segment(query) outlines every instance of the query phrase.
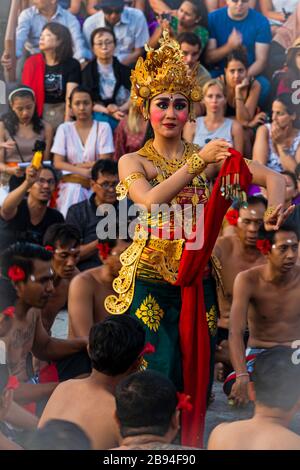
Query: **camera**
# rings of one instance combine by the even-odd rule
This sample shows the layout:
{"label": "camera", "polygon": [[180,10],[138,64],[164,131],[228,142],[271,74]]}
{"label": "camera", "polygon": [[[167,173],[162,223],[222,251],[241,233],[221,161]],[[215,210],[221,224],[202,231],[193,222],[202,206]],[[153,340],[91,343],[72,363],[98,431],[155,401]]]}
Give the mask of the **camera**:
{"label": "camera", "polygon": [[172,14],[171,13],[167,13],[165,12],[161,14],[160,17],[163,20],[164,19],[168,21],[169,22],[171,22],[172,16]]}

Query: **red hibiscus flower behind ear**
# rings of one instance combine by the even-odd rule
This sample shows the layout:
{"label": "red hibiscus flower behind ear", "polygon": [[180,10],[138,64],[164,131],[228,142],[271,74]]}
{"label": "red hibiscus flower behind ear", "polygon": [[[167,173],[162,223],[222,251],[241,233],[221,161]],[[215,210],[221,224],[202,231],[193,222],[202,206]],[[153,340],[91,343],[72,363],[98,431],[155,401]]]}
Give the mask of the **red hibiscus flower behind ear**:
{"label": "red hibiscus flower behind ear", "polygon": [[256,243],[256,248],[264,255],[268,254],[271,250],[271,244],[269,240],[265,239],[258,239]]}
{"label": "red hibiscus flower behind ear", "polygon": [[8,270],[8,276],[11,281],[15,282],[19,282],[25,280],[25,273],[23,269],[16,265],[12,265]]}
{"label": "red hibiscus flower behind ear", "polygon": [[53,246],[49,245],[45,245],[47,246],[44,246],[44,249],[52,253],[54,252],[54,250]]}
{"label": "red hibiscus flower behind ear", "polygon": [[235,209],[231,209],[226,213],[225,217],[229,224],[233,226],[236,226],[238,221],[239,215],[239,211]]}
{"label": "red hibiscus flower behind ear", "polygon": [[11,306],[9,307],[8,307],[4,310],[2,312],[3,315],[8,317],[13,318],[15,313],[15,307]]}
{"label": "red hibiscus flower behind ear", "polygon": [[193,406],[190,401],[190,396],[184,393],[180,393],[178,392],[176,393],[178,402],[177,405],[176,409],[178,410],[187,411],[191,411],[193,408]]}
{"label": "red hibiscus flower behind ear", "polygon": [[108,256],[111,250],[111,249],[108,242],[104,242],[106,243],[99,243],[97,244],[97,248],[101,257],[103,260],[107,259]]}

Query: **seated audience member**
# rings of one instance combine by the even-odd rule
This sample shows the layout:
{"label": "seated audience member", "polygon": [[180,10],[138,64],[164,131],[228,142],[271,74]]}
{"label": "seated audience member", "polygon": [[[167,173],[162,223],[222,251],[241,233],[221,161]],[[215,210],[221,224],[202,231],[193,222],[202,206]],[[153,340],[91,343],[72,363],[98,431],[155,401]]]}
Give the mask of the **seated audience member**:
{"label": "seated audience member", "polygon": [[81,72],[79,62],[73,58],[72,38],[68,29],[64,26],[53,22],[45,25],[42,31],[39,44],[41,53],[32,56],[27,59],[24,65],[22,76],[22,82],[32,88],[35,92],[37,99],[37,108],[39,115],[52,125],[54,131],[65,120],[70,120],[69,98],[72,91],[81,81]]}
{"label": "seated audience member", "polygon": [[135,104],[131,103],[129,108],[129,112],[127,116],[121,119],[115,131],[114,138],[115,143],[115,147],[114,160],[117,161],[125,154],[134,152],[142,148],[145,138],[147,127],[147,122],[143,118],[141,114]]}
{"label": "seated audience member", "polygon": [[296,99],[299,100],[299,94],[293,85],[295,81],[300,79],[300,38],[297,38],[291,47],[287,50],[286,63],[286,67],[274,73],[272,80],[271,87],[271,101],[279,95],[283,93],[288,93],[293,94],[296,90]]}
{"label": "seated audience member", "polygon": [[70,284],[68,302],[69,334],[69,338],[80,337],[87,336],[93,324],[103,321],[108,315],[104,305],[105,298],[109,295],[113,294],[112,282],[117,276],[122,266],[119,258],[121,254],[128,246],[128,241],[119,239],[100,242],[98,243],[99,256],[103,265],[83,272],[74,278]]}
{"label": "seated audience member", "polygon": [[91,36],[91,44],[95,57],[84,69],[82,73],[82,81],[83,85],[91,90],[94,103],[93,109],[95,113],[94,115],[95,119],[109,122],[114,130],[119,120],[123,118],[128,110],[131,84],[130,81],[130,69],[121,63],[114,55],[116,44],[116,38],[114,33],[110,28],[104,27],[94,30]]}
{"label": "seated audience member", "polygon": [[297,179],[295,173],[287,171],[283,171],[282,174],[284,175],[286,183],[286,192],[284,208],[286,209],[293,205],[294,208],[293,212],[289,216],[286,221],[286,223],[294,227],[298,234],[300,240],[300,207],[299,202],[297,205],[297,199],[296,197],[298,193],[297,184]]}
{"label": "seated audience member", "polygon": [[[47,332],[50,333],[51,328],[58,313],[66,306],[68,299],[69,286],[72,280],[79,272],[76,267],[80,257],[80,234],[77,228],[67,224],[52,224],[47,230],[44,236],[43,242],[46,249],[52,253],[52,258],[51,263],[54,276],[53,282],[54,288],[53,294],[42,311],[42,322]],[[88,331],[86,334],[81,336],[88,336]]]}
{"label": "seated audience member", "polygon": [[292,103],[290,94],[283,94],[274,99],[272,106],[272,123],[263,125],[258,129],[253,149],[253,159],[267,166],[273,170],[280,172],[283,170],[294,172],[297,164],[300,162],[300,131],[294,125],[296,118],[296,108]]}
{"label": "seated audience member", "polygon": [[242,127],[237,121],[224,117],[224,113],[226,104],[226,100],[224,86],[218,79],[212,79],[203,86],[203,102],[206,108],[206,117],[198,117],[195,122],[188,122],[185,127],[184,136],[185,139],[199,145],[202,149],[209,141],[217,139],[224,139],[230,142],[235,149],[242,153],[243,153],[243,136]]}
{"label": "seated audience member", "polygon": [[[118,213],[118,203],[116,199],[116,187],[118,183],[118,172],[117,163],[107,159],[105,160],[98,160],[94,165],[91,171],[91,189],[93,194],[89,199],[74,205],[69,208],[66,219],[67,223],[75,226],[79,231],[81,236],[80,257],[80,261],[77,266],[81,271],[99,266],[101,263],[99,259],[97,246],[98,240],[96,229],[99,222],[104,218],[105,212],[101,210],[101,206],[107,204],[113,204]],[[111,223],[115,223],[115,219],[111,219]]]}
{"label": "seated audience member", "polygon": [[252,376],[253,382],[250,393],[255,403],[254,415],[251,419],[219,424],[211,433],[208,444],[208,450],[300,450],[300,436],[288,428],[293,417],[299,409],[300,401],[300,365],[292,359],[296,351],[290,347],[282,346],[276,346],[263,351],[257,357]]}
{"label": "seated audience member", "polygon": [[288,18],[295,10],[299,0],[259,0],[259,5],[261,13],[266,17],[267,17],[271,26],[273,36],[275,34],[279,26],[282,26]]}
{"label": "seated audience member", "polygon": [[188,65],[190,73],[197,64],[198,66],[198,78],[200,86],[203,87],[208,80],[212,79],[209,73],[206,69],[200,62],[200,57],[202,50],[202,44],[200,38],[193,33],[187,32],[179,34],[177,39],[181,49],[183,53],[185,63]]}
{"label": "seated audience member", "polygon": [[136,371],[141,363],[145,339],[145,332],[137,320],[127,315],[111,316],[104,321],[93,326],[90,332],[88,349],[92,364],[92,373],[88,378],[67,381],[59,385],[48,402],[39,422],[40,428],[51,419],[62,419],[70,421],[80,426],[86,433],[91,440],[93,449],[107,449],[117,445],[119,438],[118,428],[114,419],[115,405],[115,388],[122,379]]}
{"label": "seated audience member", "polygon": [[91,443],[89,438],[82,428],[74,423],[61,419],[54,419],[48,421],[43,427],[36,430],[31,436],[26,446],[27,451],[28,450],[92,450]]}
{"label": "seated audience member", "polygon": [[122,64],[127,65],[135,64],[138,57],[142,55],[145,43],[149,41],[149,34],[146,19],[143,12],[135,8],[125,6],[124,0],[102,0],[100,6],[101,10],[97,13],[86,19],[83,26],[83,33],[88,44],[90,44],[91,34],[96,28],[103,27],[110,27],[114,32],[116,39],[116,55],[118,59]]}
{"label": "seated audience member", "polygon": [[[2,275],[9,279],[16,291],[17,298],[12,326],[3,339],[6,345],[7,357],[7,363],[11,373],[17,377],[20,383],[15,392],[15,400],[20,403],[38,402],[43,399],[48,399],[57,385],[58,380],[64,380],[90,372],[90,361],[86,353],[86,338],[69,340],[63,340],[50,337],[43,326],[41,318],[41,311],[45,306],[53,292],[53,272],[51,268],[51,253],[38,245],[18,242],[4,251],[1,257],[1,269]],[[29,355],[30,351],[37,359],[56,362],[52,367],[51,380],[46,370],[40,372],[37,377],[30,369]]]}
{"label": "seated audience member", "polygon": [[183,449],[182,446],[172,444],[180,429],[179,420],[180,409],[184,406],[180,403],[180,395],[176,393],[176,389],[173,383],[165,376],[158,372],[150,370],[137,372],[128,376],[119,383],[116,389],[116,408],[115,417],[120,429],[120,447],[112,450],[154,450]]}
{"label": "seated audience member", "polygon": [[207,9],[204,2],[195,2],[195,0],[183,0],[175,15],[163,13],[158,19],[159,23],[157,28],[152,35],[148,44],[152,47],[157,47],[159,39],[162,35],[164,29],[169,29],[170,33],[176,36],[184,32],[188,32],[196,34],[199,38],[202,46],[202,50],[204,50],[208,42]]}
{"label": "seated audience member", "polygon": [[50,167],[43,167],[37,171],[32,165],[26,169],[24,182],[10,193],[8,195],[2,204],[0,211],[0,253],[12,243],[22,240],[39,244],[42,244],[43,237],[48,227],[55,223],[62,223],[64,220],[60,212],[47,206],[55,189],[57,180],[55,171]]}
{"label": "seated audience member", "polygon": [[267,63],[269,47],[271,40],[271,30],[267,19],[262,15],[250,7],[249,2],[237,2],[234,0],[227,0],[227,7],[214,11],[208,15],[209,29],[209,41],[206,53],[206,61],[211,67],[211,72],[212,76],[219,76],[224,72],[225,58],[231,52],[242,45],[246,47],[248,54],[248,62],[249,66],[248,73],[248,77],[256,77],[261,86],[260,102],[264,103],[268,95],[270,86],[268,80],[262,76]]}
{"label": "seated audience member", "polygon": [[286,60],[286,51],[290,48],[300,35],[300,3],[298,2],[297,6],[293,14],[290,15],[286,22],[282,26],[278,28],[276,33],[271,43],[269,54],[269,58],[268,65],[265,71],[266,75],[271,78],[274,72],[278,70],[282,69],[285,64]]}
{"label": "seated audience member", "polygon": [[14,189],[24,181],[24,170],[17,165],[20,163],[31,162],[33,155],[33,149],[37,140],[45,142],[46,147],[43,156],[43,160],[49,160],[50,150],[52,144],[53,134],[51,126],[47,123],[40,119],[37,113],[35,95],[34,91],[30,88],[22,85],[16,88],[9,94],[8,101],[8,111],[1,117],[0,124],[0,143],[4,144],[0,151],[0,161],[1,183],[4,185],[9,183],[10,189]]}
{"label": "seated audience member", "polygon": [[[87,59],[91,58],[91,53],[85,46],[83,37],[77,20],[72,14],[61,7],[56,0],[35,0],[35,5],[25,9],[21,12],[18,20],[18,24],[16,32],[16,55],[17,59],[21,59],[25,47],[27,56],[38,53],[40,36],[43,28],[48,22],[55,22],[65,26],[71,33],[75,51],[74,57],[82,63]],[[8,71],[12,66],[12,58],[5,51],[1,59],[2,64]],[[21,61],[18,68],[20,73],[23,65]]]}
{"label": "seated audience member", "polygon": [[244,47],[242,46],[229,53],[225,60],[225,64],[224,75],[220,77],[225,85],[227,104],[225,115],[229,117],[235,117],[240,124],[246,128],[249,127],[254,127],[265,122],[266,117],[266,113],[257,113],[256,114],[261,87],[258,81],[248,76],[248,71],[247,53]]}
{"label": "seated audience member", "polygon": [[85,87],[78,87],[73,89],[70,98],[70,108],[75,120],[71,122],[66,122],[60,125],[57,131],[51,151],[54,155],[54,164],[55,168],[64,172],[59,184],[59,191],[55,206],[65,217],[70,206],[76,204],[89,198],[91,194],[90,188],[91,174],[91,168],[98,159],[104,159],[112,157],[114,149],[112,131],[107,123],[94,121],[92,116],[93,104],[91,93]]}

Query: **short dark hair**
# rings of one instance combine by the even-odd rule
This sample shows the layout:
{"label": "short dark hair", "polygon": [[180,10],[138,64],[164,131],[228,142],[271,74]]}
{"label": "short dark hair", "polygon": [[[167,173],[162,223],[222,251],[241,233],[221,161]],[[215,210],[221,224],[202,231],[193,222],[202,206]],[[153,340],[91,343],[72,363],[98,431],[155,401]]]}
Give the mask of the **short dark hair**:
{"label": "short dark hair", "polygon": [[91,45],[93,48],[95,36],[99,34],[102,34],[107,33],[111,35],[113,39],[115,46],[116,44],[116,37],[114,32],[113,29],[112,29],[108,27],[99,27],[92,32],[91,37]]}
{"label": "short dark hair", "polygon": [[257,356],[252,377],[254,382],[257,402],[262,404],[271,408],[279,408],[288,411],[292,408],[300,398],[300,364],[295,364],[291,358],[296,349],[285,346],[275,346],[264,351]]}
{"label": "short dark hair", "polygon": [[50,261],[52,257],[52,253],[48,251],[41,246],[36,244],[25,242],[17,242],[7,248],[1,255],[0,261],[1,269],[1,273],[3,277],[8,278],[8,271],[11,266],[16,265],[21,268],[22,268],[25,274],[25,282],[27,281],[29,276],[33,273],[33,261],[35,260]]}
{"label": "short dark hair", "polygon": [[202,44],[201,40],[199,36],[192,32],[183,32],[178,35],[177,40],[180,45],[183,43],[186,43],[192,46],[198,45],[199,47],[199,51],[203,50],[202,49]]}
{"label": "short dark hair", "polygon": [[76,241],[76,245],[79,245],[81,241],[80,233],[76,226],[70,224],[64,223],[57,223],[53,224],[47,229],[43,239],[44,246],[49,245],[54,247],[56,242],[60,242],[64,246],[74,240]]}
{"label": "short dark hair", "polygon": [[119,174],[118,173],[118,167],[117,163],[109,159],[101,159],[96,161],[91,170],[91,178],[94,182],[98,179],[99,175],[99,173],[104,174],[102,173],[107,173],[113,175]]}
{"label": "short dark hair", "polygon": [[91,99],[92,103],[94,101],[93,98],[93,96],[91,90],[83,85],[79,85],[72,89],[69,98],[69,102],[71,106],[73,99],[73,98],[75,94],[80,93],[85,93],[89,95]]}
{"label": "short dark hair", "polygon": [[267,203],[268,205],[266,198],[263,197],[265,196],[259,195],[255,196],[249,196],[247,199],[248,206],[249,205],[253,205],[260,204],[264,205],[265,208],[267,208]]}
{"label": "short dark hair", "polygon": [[47,170],[51,172],[55,180],[55,184],[57,184],[58,180],[58,176],[56,171],[53,167],[52,165],[47,165],[43,163],[42,164],[42,165],[40,169],[41,170]]}
{"label": "short dark hair", "polygon": [[123,314],[106,318],[103,322],[96,324],[91,328],[89,336],[89,353],[93,368],[100,372],[109,376],[116,376],[125,373],[137,360],[143,349],[145,341],[145,332],[140,322],[127,314]]}
{"label": "short dark hair", "polygon": [[116,413],[120,423],[120,432],[123,437],[147,433],[162,436],[166,433],[170,425],[171,419],[175,412],[177,404],[177,400],[176,389],[173,383],[164,375],[158,372],[151,370],[147,370],[129,375],[117,385],[115,397],[116,399]]}
{"label": "short dark hair", "polygon": [[56,419],[48,420],[43,427],[34,431],[28,440],[28,444],[24,446],[29,450],[92,450],[92,445],[90,439],[82,428],[75,423],[64,420]]}
{"label": "short dark hair", "polygon": [[298,242],[299,242],[299,232],[297,226],[292,224],[288,224],[287,222],[285,223],[279,227],[279,229],[275,231],[271,231],[265,232],[265,237],[270,241],[271,245],[275,243],[276,241],[276,234],[283,231],[286,232],[292,232],[296,234]]}
{"label": "short dark hair", "polygon": [[241,46],[236,49],[232,50],[225,58],[225,68],[227,68],[229,63],[232,61],[238,61],[242,63],[247,70],[249,65],[248,63],[248,59],[247,50],[244,46]]}
{"label": "short dark hair", "polygon": [[55,22],[50,22],[45,24],[42,30],[43,31],[47,29],[48,30],[57,37],[60,42],[59,46],[56,48],[55,53],[56,61],[60,64],[73,57],[73,46],[71,33],[67,27],[59,23]]}
{"label": "short dark hair", "polygon": [[297,190],[297,179],[296,174],[290,171],[286,170],[285,170],[281,172],[281,174],[289,176],[293,182],[295,190],[296,188]]}

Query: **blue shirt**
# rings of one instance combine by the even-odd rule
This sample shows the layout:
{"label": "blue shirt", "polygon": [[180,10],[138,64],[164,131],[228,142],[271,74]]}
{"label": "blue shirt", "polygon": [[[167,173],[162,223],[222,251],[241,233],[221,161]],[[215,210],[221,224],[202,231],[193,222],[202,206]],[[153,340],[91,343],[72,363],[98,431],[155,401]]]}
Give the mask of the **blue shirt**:
{"label": "blue shirt", "polygon": [[[34,5],[22,11],[19,17],[16,33],[16,56],[17,58],[21,57],[24,48],[32,54],[39,52],[39,39],[44,25],[49,22],[46,17],[40,14],[39,10]],[[84,39],[81,32],[80,25],[76,17],[69,12],[58,5],[55,13],[50,21],[60,23],[68,28],[72,37],[74,45],[74,58],[79,60],[84,58],[88,59],[92,57],[91,53],[85,46]]]}
{"label": "blue shirt", "polygon": [[[227,40],[234,28],[242,34],[243,40],[243,45],[247,48],[248,54],[248,62],[249,66],[254,63],[256,59],[255,54],[255,44],[257,43],[270,44],[272,37],[269,22],[264,16],[255,10],[251,9],[250,8],[247,17],[242,20],[232,20],[228,14],[228,8],[225,7],[208,14],[209,32],[209,37],[216,40],[218,48],[226,44]],[[220,74],[223,73],[225,61],[223,60],[213,66],[218,68]]]}
{"label": "blue shirt", "polygon": [[[144,47],[145,43],[149,40],[149,35],[148,28],[145,16],[143,12],[135,8],[125,7],[121,15],[120,20],[113,28],[116,38],[116,49],[115,54],[120,62],[136,49],[139,48]],[[104,14],[101,9],[99,12],[87,18],[84,23],[83,28],[83,32],[87,43],[91,48],[90,41],[92,32],[97,28],[106,26]]]}

